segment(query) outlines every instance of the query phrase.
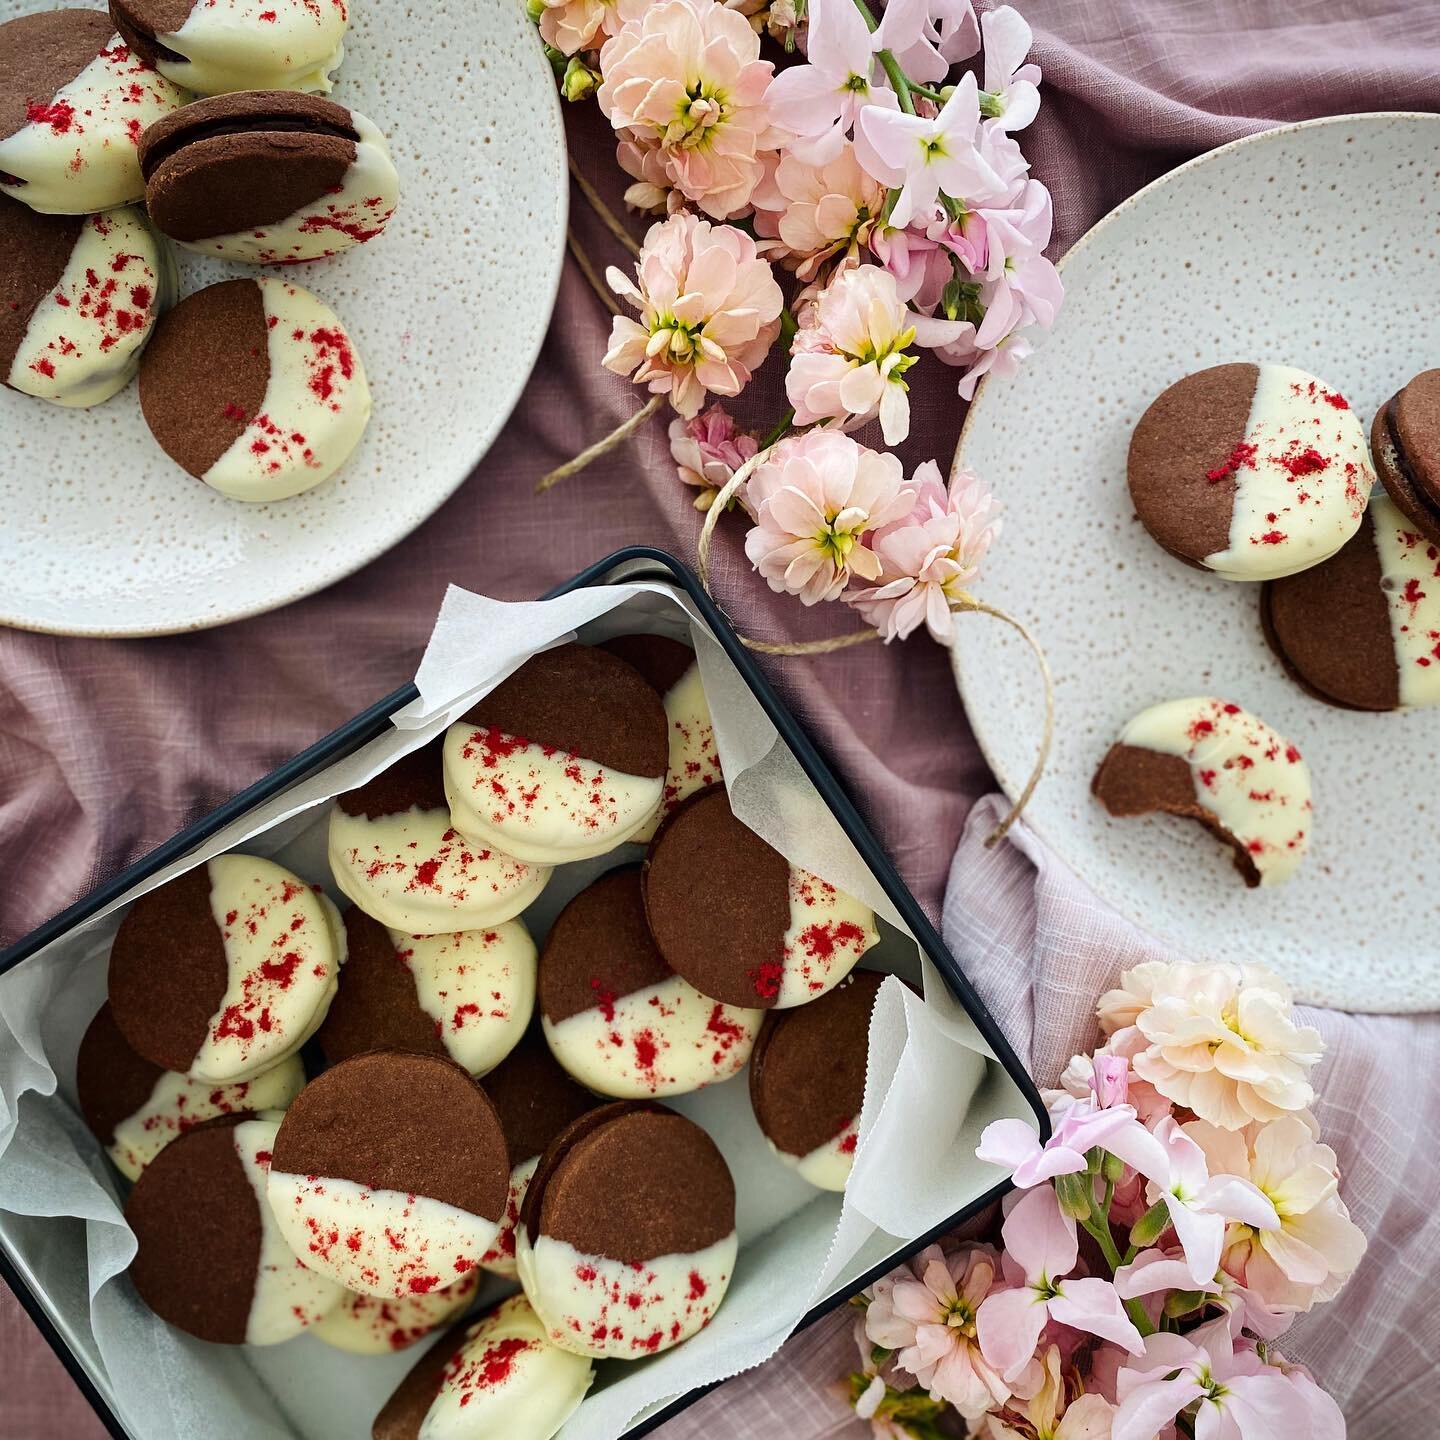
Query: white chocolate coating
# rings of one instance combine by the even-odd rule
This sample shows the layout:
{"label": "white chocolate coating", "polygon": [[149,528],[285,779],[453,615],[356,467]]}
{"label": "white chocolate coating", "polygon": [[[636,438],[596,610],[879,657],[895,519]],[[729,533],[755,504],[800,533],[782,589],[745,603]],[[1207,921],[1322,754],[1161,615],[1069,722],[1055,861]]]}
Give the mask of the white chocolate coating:
{"label": "white chocolate coating", "polygon": [[790,873],[790,922],[784,940],[784,958],[775,1005],[778,1010],[805,1004],[830,990],[848,975],[863,954],[880,940],[873,912],[861,902],[818,877],[792,865]]}
{"label": "white chocolate coating", "polygon": [[493,928],[424,936],[390,930],[390,940],[412,976],[420,1008],[435,1021],[436,1033],[451,1059],[478,1078],[497,1066],[521,1039],[534,1011],[538,952],[527,928],[517,919]]}
{"label": "white chocolate coating", "polygon": [[1374,480],[1366,436],[1360,421],[1337,394],[1303,371],[1280,365],[1261,364],[1245,435],[1224,474],[1234,474],[1236,485],[1228,548],[1205,557],[1204,564],[1227,579],[1255,581],[1292,574],[1318,563],[1335,553],[1358,530]]}
{"label": "white chocolate coating", "polygon": [[267,1180],[278,1120],[259,1118],[236,1125],[232,1131],[237,1151],[254,1192],[261,1219],[260,1258],[246,1331],[246,1343],[257,1345],[279,1344],[321,1320],[344,1299],[343,1288],[301,1263],[284,1240],[267,1201]]}
{"label": "white chocolate coating", "polygon": [[358,137],[355,156],[337,192],[323,196],[279,222],[247,231],[176,243],[191,249],[228,259],[259,264],[295,264],[330,256],[377,237],[394,214],[399,195],[399,179],[384,136],[372,121],[352,112],[352,121]]}
{"label": "white chocolate coating", "polygon": [[473,1271],[448,1288],[391,1300],[346,1291],[339,1305],[312,1327],[316,1337],[332,1347],[349,1353],[369,1355],[391,1353],[406,1349],[461,1314],[473,1300],[478,1288],[478,1271]]}
{"label": "white chocolate coating", "polygon": [[138,140],[145,129],[194,97],[141,62],[116,34],[102,51],[47,103],[31,103],[29,121],[11,136],[0,140],[0,172],[26,183],[16,185],[0,181],[0,190],[42,213],[88,214],[141,200],[145,187],[138,160]]}
{"label": "white chocolate coating", "polygon": [[634,776],[534,743],[516,739],[461,721],[449,727],[444,746],[444,782],[454,828],[476,843],[492,846],[526,861],[551,865],[603,855],[636,835],[655,816],[663,793],[663,778]]}
{"label": "white chocolate coating", "polygon": [[305,1084],[305,1071],[298,1057],[292,1056],[251,1079],[227,1085],[211,1084],[168,1071],[161,1075],[144,1105],[116,1125],[108,1153],[119,1171],[132,1182],[167,1144],[203,1121],[219,1115],[250,1111],[284,1111]]}
{"label": "white chocolate coating", "polygon": [[530,1181],[538,1165],[540,1156],[536,1155],[517,1163],[511,1171],[505,1215],[495,1240],[480,1262],[481,1269],[511,1279],[518,1277],[515,1259],[516,1232],[520,1213]]}
{"label": "white chocolate coating", "polygon": [[158,44],[184,59],[160,58],[156,67],[172,81],[200,94],[211,95],[249,90],[331,91],[333,74],[343,59],[343,40],[348,27],[346,0],[198,0],[178,31],[157,34]]}
{"label": "white chocolate coating", "polygon": [[1440,548],[1417,532],[1388,498],[1377,498],[1371,509],[1372,526],[1380,563],[1382,589],[1386,595],[1399,681],[1399,699],[1403,708],[1416,708],[1440,704]]}
{"label": "white chocolate coating", "polygon": [[337,885],[360,909],[385,925],[414,935],[496,926],[517,916],[540,894],[553,872],[551,867],[527,864],[492,848],[470,844],[451,827],[449,810],[412,807],[409,811],[372,818],[346,814],[337,804],[330,813],[327,856]]}
{"label": "white chocolate coating", "polygon": [[260,413],[248,419],[245,430],[202,476],[203,481],[232,498],[253,502],[280,500],[310,490],[330,477],[354,450],[371,417],[371,397],[361,357],[334,312],[310,292],[276,277],[257,277],[254,282],[262,289],[268,332],[269,377]]}
{"label": "white chocolate coating", "polygon": [[621,997],[604,996],[601,1004],[556,1022],[544,1017],[541,1025],[552,1053],[563,1068],[581,1084],[607,1097],[637,1099],[688,1093],[735,1076],[745,1067],[763,1020],[763,1011],[727,1006],[704,996],[679,975]]}
{"label": "white chocolate coating", "polygon": [[695,1253],[661,1256],[636,1265],[607,1257],[585,1255],[566,1242],[543,1234],[533,1241],[523,1225],[517,1237],[517,1265],[526,1296],[544,1324],[551,1343],[574,1353],[602,1358],[638,1358],[666,1350],[695,1334],[712,1318],[728,1287],[739,1245],[735,1233]]}
{"label": "white chocolate coating", "polygon": [[550,1440],[576,1411],[594,1379],[592,1362],[547,1343],[543,1326],[524,1296],[513,1296],[469,1329],[466,1341],[447,1366],[438,1393],[420,1427],[418,1440],[480,1440],[484,1437],[511,1437],[515,1440]]}
{"label": "white chocolate coating", "polygon": [[6,380],[13,389],[68,407],[91,407],[111,398],[133,378],[159,315],[173,302],[176,282],[173,258],[139,208],[129,207],[86,218],[58,284],[35,308]]}
{"label": "white chocolate coating", "polygon": [[698,662],[692,662],[663,698],[669,730],[669,766],[664,783],[661,810],[632,837],[636,842],[647,843],[654,835],[661,821],[683,800],[700,789],[723,780],[710,712],[700,676]]}
{"label": "white chocolate coating", "polygon": [[1258,870],[1262,886],[1282,883],[1296,872],[1308,851],[1313,818],[1310,773],[1298,750],[1263,721],[1233,703],[1205,696],[1162,703],[1139,714],[1126,726],[1120,737],[1120,743],[1184,758],[1190,766],[1197,802],[1212,814],[1227,833],[1243,845]]}
{"label": "white chocolate coating", "polygon": [[293,874],[270,861],[242,854],[225,854],[208,861],[211,912],[223,939],[228,976],[227,989],[188,1072],[196,1079],[221,1082],[248,1079],[296,1052],[318,1027],[336,991],[339,965],[331,919],[319,894]]}
{"label": "white chocolate coating", "polygon": [[859,1127],[858,1115],[833,1138],[803,1156],[797,1156],[781,1150],[771,1142],[772,1152],[785,1164],[796,1171],[806,1182],[819,1189],[835,1192],[844,1191],[853,1167]]}
{"label": "white chocolate coating", "polygon": [[374,1190],[345,1179],[271,1171],[267,1194],[280,1228],[292,1251],[310,1267],[352,1291],[393,1300],[444,1288],[474,1270],[498,1233],[500,1218],[481,1217],[438,1200],[385,1189]]}

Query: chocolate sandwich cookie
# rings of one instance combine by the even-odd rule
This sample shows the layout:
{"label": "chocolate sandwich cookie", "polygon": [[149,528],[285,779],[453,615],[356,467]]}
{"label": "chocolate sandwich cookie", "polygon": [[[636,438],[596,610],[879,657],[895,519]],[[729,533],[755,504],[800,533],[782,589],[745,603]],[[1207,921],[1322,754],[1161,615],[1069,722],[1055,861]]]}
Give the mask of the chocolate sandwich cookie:
{"label": "chocolate sandwich cookie", "polygon": [[635,667],[661,696],[666,713],[669,741],[669,759],[660,812],[631,839],[648,844],[661,820],[690,794],[723,780],[711,716],[694,650],[668,637],[650,634],[637,634],[613,638],[600,646]]}
{"label": "chocolate sandwich cookie", "polygon": [[285,499],[317,486],[332,475],[356,447],[371,415],[371,397],[361,358],[336,315],[310,292],[275,277],[223,281],[188,296],[162,319],[140,365],[139,396],[144,417],[159,445],[187,472],[231,498],[255,502]]}
{"label": "chocolate sandwich cookie", "polygon": [[332,255],[378,236],[394,214],[400,184],[385,138],[371,121],[327,99],[275,90],[220,96],[193,104],[152,126],[141,139],[139,154],[148,211],[158,229],[184,247],[228,259],[261,264],[293,264]]}
{"label": "chocolate sandwich cookie", "polygon": [[76,1088],[81,1114],[118,1169],[128,1180],[135,1180],[167,1145],[203,1122],[216,1116],[283,1111],[305,1085],[304,1067],[295,1055],[248,1080],[227,1084],[204,1082],[164,1069],[138,1055],[124,1039],[107,1004],[98,1011],[81,1040],[77,1057]]}
{"label": "chocolate sandwich cookie", "polygon": [[102,403],[123,388],[137,371],[141,354],[163,309],[173,301],[175,278],[170,253],[137,208],[123,208],[88,217],[43,215],[0,195],[0,380],[12,389],[67,407],[88,407]]}
{"label": "chocolate sandwich cookie", "polygon": [[1308,374],[1284,365],[1224,364],[1188,376],[1164,391],[1145,411],[1131,439],[1128,466],[1129,491],[1139,519],[1160,545],[1177,558],[1232,580],[1261,580],[1294,573],[1333,555],[1358,528],[1374,479],[1363,428],[1343,396]]}
{"label": "chocolate sandwich cookie", "polygon": [[714,786],[685,800],[660,828],[644,865],[644,899],[651,933],[664,960],[700,992],[729,1005],[784,1009],[812,1001],[840,982],[879,937],[873,913],[859,901],[788,861],[734,816],[724,786]]}
{"label": "chocolate sandwich cookie", "polygon": [[379,1048],[446,1057],[477,1077],[498,1065],[524,1034],[534,1010],[536,982],[536,947],[524,925],[516,919],[488,929],[422,936],[389,929],[354,907],[345,914],[348,955],[337,994],[315,1037],[330,1064]]}
{"label": "chocolate sandwich cookie", "polygon": [[528,1185],[543,1151],[568,1124],[596,1106],[596,1101],[556,1063],[537,1027],[532,1029],[498,1067],[484,1078],[483,1087],[498,1113],[512,1166],[505,1217],[498,1235],[480,1263],[483,1269],[510,1278],[515,1278],[515,1230]]}
{"label": "chocolate sandwich cookie", "polygon": [[1377,473],[1390,498],[1415,528],[1429,540],[1440,542],[1440,370],[1429,370],[1419,374],[1379,410],[1372,425],[1371,442]]}
{"label": "chocolate sandwich cookie", "polygon": [[446,1288],[388,1299],[346,1291],[340,1303],[311,1328],[316,1338],[346,1353],[369,1355],[392,1353],[409,1348],[465,1312],[474,1300],[478,1290],[480,1271],[474,1270]]}
{"label": "chocolate sandwich cookie", "polygon": [[108,16],[93,10],[59,9],[22,16],[0,26],[0,191],[43,213],[85,215],[138,201],[145,191],[137,153],[140,136],[148,126],[187,102],[191,95],[157,73],[120,40]]}
{"label": "chocolate sandwich cookie", "polygon": [[1293,679],[1312,696],[1339,707],[1365,711],[1383,711],[1440,704],[1440,544],[1417,531],[1398,507],[1382,496],[1372,503],[1359,532],[1335,557],[1301,574],[1267,583],[1261,596],[1262,625],[1273,650]]}
{"label": "chocolate sandwich cookie", "polygon": [[335,912],[317,891],[272,861],[241,854],[221,855],[137,899],[119,927],[109,957],[109,1001],[115,1023],[133,1049],[154,1064],[213,1083],[250,1079],[296,1052],[319,1025],[335,992],[342,955]]}
{"label": "chocolate sandwich cookie", "polygon": [[348,25],[347,0],[110,0],[111,18],[132,49],[171,81],[206,96],[246,90],[330,91],[333,73],[343,61],[343,41]]}
{"label": "chocolate sandwich cookie", "polygon": [[609,871],[574,898],[555,921],[545,941],[540,962],[539,1005],[546,1040],[559,1063],[582,1084],[603,1095],[634,1099],[687,1093],[738,1075],[747,1061],[764,1013],[758,1008],[738,1008],[710,998],[673,971],[657,949],[648,928],[638,866]]}
{"label": "chocolate sandwich cookie", "polygon": [[207,1122],[175,1140],[158,1155],[139,1178],[126,1203],[124,1217],[139,1246],[128,1273],[141,1299],[162,1319],[196,1337],[213,1343],[267,1345],[283,1342],[311,1326],[341,1302],[344,1292],[339,1285],[298,1262],[283,1238],[264,1194],[278,1125],[273,1119],[230,1117]]}
{"label": "chocolate sandwich cookie", "polygon": [[1293,876],[1308,851],[1313,820],[1310,773],[1297,748],[1261,720],[1232,702],[1205,697],[1165,702],[1136,715],[1106,755],[1092,781],[1092,791],[1112,816],[1125,818],[1160,812],[1197,820],[1233,849],[1235,865],[1249,887],[1277,885]]}
{"label": "chocolate sandwich cookie", "polygon": [[484,1437],[513,1437],[517,1440],[550,1440],[577,1409],[595,1378],[590,1359],[559,1349],[547,1340],[544,1327],[524,1296],[516,1294],[474,1323],[463,1324],[431,1348],[401,1382],[373,1423],[372,1440],[480,1440]]}
{"label": "chocolate sandwich cookie", "polygon": [[703,1328],[711,1320],[728,1287],[737,1252],[734,1184],[725,1160],[709,1135],[692,1121],[654,1102],[620,1102],[591,1112],[573,1123],[547,1149],[531,1181],[517,1234],[517,1264],[525,1293],[554,1345],[584,1356],[637,1359],[671,1348]]}
{"label": "chocolate sandwich cookie", "polygon": [[493,926],[514,918],[538,896],[552,875],[552,867],[522,862],[489,846],[472,844],[452,828],[442,777],[441,742],[436,742],[401,758],[367,784],[337,797],[330,815],[327,856],[338,887],[365,912],[389,927],[413,934],[430,934]]}
{"label": "chocolate sandwich cookie", "polygon": [[533,863],[551,865],[603,855],[636,835],[658,811],[668,766],[667,721],[660,697],[637,670],[614,655],[592,646],[569,644],[536,654],[480,701],[447,732],[444,749],[444,782],[454,828],[474,843],[495,848]]}
{"label": "chocolate sandwich cookie", "polygon": [[275,1146],[267,1193],[283,1235],[302,1262],[353,1291],[390,1299],[446,1288],[474,1270],[492,1243],[503,1218],[510,1170],[503,1133],[493,1106],[475,1081],[460,1067],[440,1057],[377,1050],[340,1062],[309,1084],[286,1112]]}
{"label": "chocolate sandwich cookie", "polygon": [[843,1191],[854,1162],[867,1069],[870,1018],[876,995],[886,976],[878,972],[857,972],[811,1005],[767,1015],[753,1054],[749,1082],[751,1104],[757,1123],[777,1156],[809,1183],[823,1190]]}

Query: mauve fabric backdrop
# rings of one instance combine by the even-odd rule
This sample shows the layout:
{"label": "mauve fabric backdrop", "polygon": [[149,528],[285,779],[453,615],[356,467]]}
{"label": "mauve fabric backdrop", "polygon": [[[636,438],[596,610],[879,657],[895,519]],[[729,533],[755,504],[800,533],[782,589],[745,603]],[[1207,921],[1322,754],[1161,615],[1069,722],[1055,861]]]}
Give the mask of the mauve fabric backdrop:
{"label": "mauve fabric backdrop", "polygon": [[[546,498],[531,495],[537,477],[632,412],[638,400],[631,386],[599,369],[609,321],[573,265],[567,267],[550,336],[514,418],[475,476],[407,541],[351,579],[274,614],[198,635],[135,641],[95,641],[0,633],[0,850],[7,879],[0,900],[0,940],[11,940],[410,676],[447,583],[504,598],[530,598],[625,543],[652,542],[692,559],[698,518],[674,475],[661,422]],[[1044,78],[1042,115],[1022,139],[1036,171],[1055,193],[1057,255],[1122,198],[1191,155],[1270,125],[1323,114],[1381,109],[1440,110],[1440,5],[1354,0],[1344,8],[1324,0],[1024,0]],[[828,753],[922,902],[935,915],[965,815],[990,784],[938,648],[920,638],[904,646],[868,646],[821,658],[765,662],[781,692]],[[794,1340],[776,1362],[719,1390],[665,1430],[666,1440],[705,1435],[813,1437],[862,1430],[824,1388],[849,1357],[835,1322]],[[101,1430],[9,1296],[0,1296],[0,1440],[87,1439]],[[789,598],[771,596],[748,571],[736,524],[724,524],[716,552],[716,594],[744,630],[770,641],[836,633],[853,622],[836,607],[805,615]],[[928,457],[948,464],[963,413],[950,370],[927,361],[912,372],[912,436],[901,451],[907,470]],[[620,190],[607,131],[590,106],[570,112],[572,143],[581,163],[614,202]],[[759,428],[779,413],[781,374],[772,366],[735,409]],[[601,263],[621,263],[618,248],[577,199],[573,218],[582,242]],[[1038,558],[1036,622],[1043,639],[1044,603],[1063,603],[1063,577],[1046,576]],[[1002,496],[1011,511],[1007,544],[1024,544],[1024,508],[1039,496]],[[1391,1397],[1397,1414],[1433,1411],[1436,1394]],[[1382,1434],[1374,1412],[1351,1416],[1357,1437]]]}

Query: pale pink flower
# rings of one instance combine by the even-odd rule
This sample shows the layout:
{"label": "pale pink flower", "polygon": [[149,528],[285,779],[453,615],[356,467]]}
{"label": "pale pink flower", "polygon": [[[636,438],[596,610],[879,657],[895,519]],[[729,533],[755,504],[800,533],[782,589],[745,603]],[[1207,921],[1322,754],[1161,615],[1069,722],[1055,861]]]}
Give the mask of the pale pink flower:
{"label": "pale pink flower", "polygon": [[763,99],[773,67],[759,58],[759,39],[744,16],[721,5],[693,0],[654,0],[605,43],[600,53],[601,84],[596,95],[601,109],[621,137],[656,142],[670,184],[713,219],[725,219],[744,211],[761,176],[760,150],[770,123]]}
{"label": "pale pink flower", "polygon": [[626,134],[617,142],[617,160],[623,170],[636,181],[624,191],[624,203],[641,213],[661,215],[673,214],[684,207],[684,197],[672,187],[664,155],[658,142]]}
{"label": "pale pink flower", "polygon": [[903,472],[896,456],[874,452],[837,431],[815,430],[779,443],[748,479],[748,499],[758,522],[746,537],[746,555],[773,590],[798,595],[806,606],[838,597],[853,574],[872,580],[878,573],[878,562],[866,544],[867,532],[907,513],[913,497],[903,484]]}
{"label": "pale pink flower", "polygon": [[1267,1365],[1278,1370],[1287,1380],[1306,1408],[1307,1420],[1304,1440],[1346,1440],[1347,1430],[1343,1413],[1333,1398],[1318,1386],[1310,1372],[1303,1366],[1289,1361],[1283,1354],[1271,1349],[1265,1356]]}
{"label": "pale pink flower", "polygon": [[976,1152],[977,1158],[1007,1170],[1018,1189],[1029,1189],[1062,1175],[1083,1172],[1087,1167],[1086,1152],[1096,1146],[1105,1148],[1113,1135],[1136,1122],[1134,1109],[1122,1104],[1106,1109],[1101,1109],[1092,1101],[1074,1101],[1052,1115],[1053,1127],[1051,1138],[1042,1145],[1032,1126],[1014,1117],[991,1122],[982,1133]]}
{"label": "pale pink flower", "polygon": [[1080,1099],[1088,1099],[1099,1093],[1101,1072],[1113,1073],[1108,1067],[1124,1067],[1124,1101],[1134,1107],[1140,1120],[1147,1124],[1172,1112],[1172,1104],[1149,1084],[1139,1079],[1130,1067],[1129,1056],[1123,1045],[1106,1044],[1089,1055],[1075,1055],[1060,1075],[1060,1091],[1042,1091],[1048,1107],[1055,1109],[1061,1093]]}
{"label": "pale pink flower", "polygon": [[783,257],[802,280],[812,280],[825,260],[840,253],[843,264],[853,259],[871,234],[884,203],[885,189],[860,167],[853,148],[846,145],[835,158],[820,166],[803,160],[790,151],[783,152],[764,186],[755,193],[757,233],[778,239]]}
{"label": "pale pink flower", "polygon": [[902,377],[917,359],[904,350],[915,339],[907,310],[898,297],[893,276],[877,266],[866,265],[839,270],[819,297],[810,324],[796,332],[785,389],[799,426],[833,419],[848,426],[862,424],[878,414],[887,445],[904,441],[909,431],[908,386]]}
{"label": "pale pink flower", "polygon": [[947,491],[933,461],[918,466],[913,480],[915,503],[909,515],[877,532],[873,545],[882,569],[876,585],[847,594],[846,600],[888,640],[907,637],[923,622],[938,642],[947,643],[953,633],[953,607],[970,599],[966,587],[973,582],[988,548],[1001,529],[997,508],[988,490],[972,472],[960,468],[953,474]]}
{"label": "pale pink flower", "polygon": [[877,48],[888,49],[894,54],[903,72],[912,80],[930,84],[942,81],[952,64],[942,53],[936,38],[938,33],[930,12],[930,0],[887,0],[875,36]]}
{"label": "pale pink flower", "polygon": [[731,226],[712,224],[681,212],[650,228],[637,261],[638,286],[612,266],[605,274],[612,289],[641,313],[638,322],[626,316],[616,316],[604,367],[648,386],[651,393],[668,394],[673,408],[685,418],[698,413],[708,392],[729,398],[739,393],[767,354],[779,330],[783,298],[768,262],[758,256],[753,238]]}
{"label": "pale pink flower", "polygon": [[820,137],[837,128],[842,135],[852,128],[861,109],[872,101],[872,80],[877,68],[876,51],[883,47],[880,35],[871,33],[853,0],[809,0],[807,63],[787,67],[774,76],[765,97],[772,123],[797,138]]}
{"label": "pale pink flower", "polygon": [[944,60],[951,66],[973,57],[980,49],[980,30],[971,0],[929,0],[927,11],[928,24],[926,33],[937,45]]}
{"label": "pale pink flower", "polygon": [[1033,39],[1030,26],[1013,7],[1006,5],[986,13],[980,21],[984,50],[984,86],[987,102],[986,113],[994,116],[993,125],[1009,132],[1025,128],[1036,116],[1040,103],[1038,89],[1041,73],[1038,66],[1023,64]]}
{"label": "pale pink flower", "polygon": [[[958,394],[966,401],[972,400],[980,381],[988,375],[1003,379],[1015,375],[1034,352],[1034,344],[1024,334],[1012,334],[997,342],[992,348],[952,361],[967,366],[958,384]],[[942,359],[950,360],[950,356],[941,348],[934,352]]]}
{"label": "pale pink flower", "polygon": [[646,0],[538,0],[543,7],[539,19],[540,35],[546,43],[566,56],[572,56],[581,51],[597,48],[605,38],[615,34],[644,8]]}
{"label": "pale pink flower", "polygon": [[[902,300],[929,308],[938,303],[945,285],[954,273],[949,257],[938,240],[931,238],[928,229],[917,223],[901,230],[884,224],[873,227],[869,243],[871,250],[897,281],[897,292]],[[931,345],[938,342],[923,335],[918,336],[922,344]]]}
{"label": "pale pink flower", "polygon": [[1110,1440],[1114,1407],[1102,1396],[1092,1393],[1069,1396],[1062,1370],[1060,1350],[1052,1344],[1043,1357],[1043,1380],[1037,1392],[1027,1400],[1012,1400],[1003,1410],[986,1415],[981,1433],[988,1440]]}
{"label": "pale pink flower", "polygon": [[[1051,238],[1053,226],[1053,202],[1049,191],[1041,182],[1027,179],[1020,184],[1015,195],[1002,205],[985,207],[970,213],[962,223],[950,226],[942,239],[980,279],[995,280],[1004,274],[1008,264],[1017,265],[1043,253]],[[973,238],[983,234],[983,252]]]}
{"label": "pale pink flower", "polygon": [[738,469],[758,452],[758,441],[754,435],[737,428],[731,416],[717,403],[688,419],[676,417],[669,427],[671,453],[682,481],[701,490],[695,502],[697,508],[708,509],[717,494],[730,480]]}

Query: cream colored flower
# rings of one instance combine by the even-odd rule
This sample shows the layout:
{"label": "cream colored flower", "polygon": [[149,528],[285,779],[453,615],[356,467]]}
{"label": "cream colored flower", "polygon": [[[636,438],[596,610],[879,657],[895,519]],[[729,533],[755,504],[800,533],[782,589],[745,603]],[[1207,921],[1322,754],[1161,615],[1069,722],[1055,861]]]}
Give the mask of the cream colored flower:
{"label": "cream colored flower", "polygon": [[596,47],[608,36],[617,33],[627,21],[644,9],[646,0],[539,0],[544,7],[539,19],[539,29],[544,42],[568,56]]}

